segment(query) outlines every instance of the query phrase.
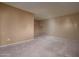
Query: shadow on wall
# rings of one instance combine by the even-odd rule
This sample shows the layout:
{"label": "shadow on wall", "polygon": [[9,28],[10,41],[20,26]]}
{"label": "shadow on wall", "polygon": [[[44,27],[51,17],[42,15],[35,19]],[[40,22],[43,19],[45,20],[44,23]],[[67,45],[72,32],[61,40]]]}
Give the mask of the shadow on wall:
{"label": "shadow on wall", "polygon": [[36,37],[41,35],[45,35],[46,34],[45,31],[46,26],[45,25],[45,21],[47,20],[34,20],[34,36]]}

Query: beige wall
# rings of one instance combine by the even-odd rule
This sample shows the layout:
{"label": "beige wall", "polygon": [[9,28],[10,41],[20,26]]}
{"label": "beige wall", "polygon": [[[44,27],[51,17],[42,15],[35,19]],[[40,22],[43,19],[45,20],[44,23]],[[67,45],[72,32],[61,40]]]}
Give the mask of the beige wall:
{"label": "beige wall", "polygon": [[45,34],[50,35],[60,37],[71,39],[78,39],[79,37],[79,13],[74,13],[76,14],[67,15],[59,17],[53,18],[55,19],[41,20],[35,20],[34,24],[35,22],[35,25],[34,28],[35,26],[34,31],[35,29],[34,34],[37,35]]}
{"label": "beige wall", "polygon": [[46,33],[49,35],[57,36],[60,37],[73,39],[72,38],[78,39],[79,37],[79,13],[75,13],[77,14],[68,15],[55,18],[54,19],[46,20]]}
{"label": "beige wall", "polygon": [[46,24],[45,20],[34,20],[34,35],[37,36],[45,34],[45,31],[46,26],[45,22]]}
{"label": "beige wall", "polygon": [[31,13],[23,11],[19,9],[12,7],[9,6],[4,4],[0,3],[0,43],[1,45],[5,44],[14,43],[14,42],[26,40],[30,38],[33,38],[34,32],[34,17]]}
{"label": "beige wall", "polygon": [[34,20],[34,36],[38,36],[40,33],[40,22],[38,20]]}

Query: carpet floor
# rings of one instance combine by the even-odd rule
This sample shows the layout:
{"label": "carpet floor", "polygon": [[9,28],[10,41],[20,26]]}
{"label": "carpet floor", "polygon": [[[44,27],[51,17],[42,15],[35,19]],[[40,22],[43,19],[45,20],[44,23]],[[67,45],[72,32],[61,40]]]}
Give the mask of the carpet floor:
{"label": "carpet floor", "polygon": [[20,44],[11,45],[4,47],[0,47],[0,57],[78,57],[79,55],[79,40],[75,39],[70,40],[72,39],[67,39],[56,37],[44,35],[42,36],[36,37],[35,39],[29,42],[25,42]]}

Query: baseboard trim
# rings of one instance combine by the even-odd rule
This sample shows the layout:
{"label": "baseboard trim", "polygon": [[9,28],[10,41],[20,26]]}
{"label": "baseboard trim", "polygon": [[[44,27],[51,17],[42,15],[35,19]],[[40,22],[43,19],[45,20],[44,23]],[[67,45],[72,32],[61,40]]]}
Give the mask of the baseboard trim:
{"label": "baseboard trim", "polygon": [[13,43],[8,44],[4,45],[6,44],[0,46],[0,47],[4,47],[11,46],[23,43],[32,41],[33,39],[34,41],[33,37],[32,39],[20,41]]}

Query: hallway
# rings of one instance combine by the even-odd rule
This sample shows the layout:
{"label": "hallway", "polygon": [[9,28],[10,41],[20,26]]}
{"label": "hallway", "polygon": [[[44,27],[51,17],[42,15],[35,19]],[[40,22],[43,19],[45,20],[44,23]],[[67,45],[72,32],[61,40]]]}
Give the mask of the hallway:
{"label": "hallway", "polygon": [[60,56],[64,57],[79,56],[79,54],[78,49],[79,51],[79,45],[78,47],[79,43],[78,44],[79,40],[75,40],[77,39],[73,40],[72,38],[72,40],[60,38],[59,37],[55,37],[44,35],[37,37],[33,40],[29,42],[19,44],[11,45],[4,47],[0,47],[0,57],[4,57],[2,56],[6,57],[4,56],[9,57],[14,57],[12,56],[17,57],[17,56],[22,57],[27,57],[25,56],[30,57],[41,57],[39,56],[44,57],[53,57],[51,56],[56,57],[62,57]]}

